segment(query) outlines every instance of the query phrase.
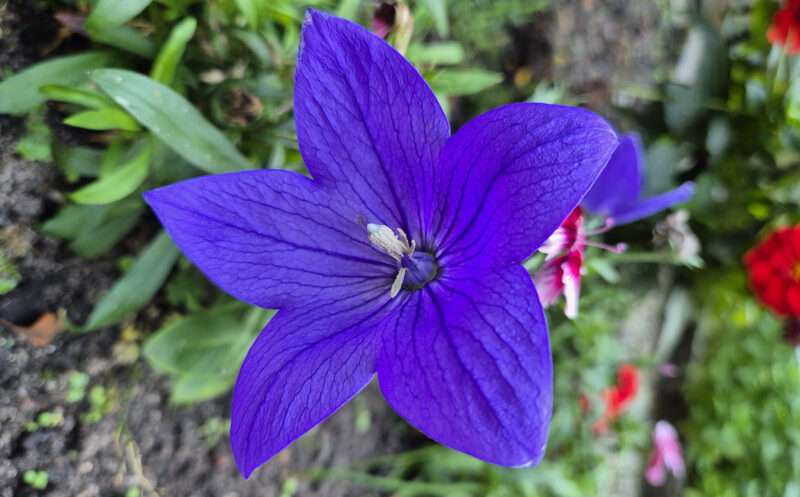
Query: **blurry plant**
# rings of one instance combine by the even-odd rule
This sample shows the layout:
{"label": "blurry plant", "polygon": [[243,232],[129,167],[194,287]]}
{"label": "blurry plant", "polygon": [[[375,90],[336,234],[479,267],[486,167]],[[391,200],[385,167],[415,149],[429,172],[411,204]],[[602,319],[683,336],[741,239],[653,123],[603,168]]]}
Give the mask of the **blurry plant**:
{"label": "blurry plant", "polygon": [[82,401],[86,394],[86,389],[89,383],[90,379],[89,375],[85,373],[76,371],[71,373],[68,378],[68,389],[65,400],[69,403],[73,403]]}
{"label": "blurry plant", "polygon": [[18,271],[14,265],[0,252],[0,295],[7,293],[16,288],[20,280],[20,276]]}
{"label": "blurry plant", "polygon": [[114,406],[111,394],[102,385],[95,385],[88,391],[89,410],[83,414],[81,418],[84,423],[96,423],[102,420],[107,414],[111,412]]}
{"label": "blurry plant", "polygon": [[748,297],[744,277],[740,272],[709,279],[697,291],[707,296],[699,330],[704,339],[703,350],[707,352],[707,359],[695,362],[690,368],[690,382],[686,392],[690,418],[682,425],[690,469],[690,497],[710,496],[731,497],[754,495],[766,497],[792,495],[800,478],[800,426],[796,421],[800,416],[800,369],[791,348],[781,340],[782,325]]}
{"label": "blurry plant", "polygon": [[64,420],[62,410],[56,410],[54,411],[46,411],[39,413],[35,420],[27,423],[25,427],[27,431],[36,431],[43,428],[53,428],[61,425]]}
{"label": "blurry plant", "polygon": [[23,473],[23,479],[24,483],[34,489],[39,490],[44,490],[48,486],[49,478],[48,472],[44,470],[28,470]]}

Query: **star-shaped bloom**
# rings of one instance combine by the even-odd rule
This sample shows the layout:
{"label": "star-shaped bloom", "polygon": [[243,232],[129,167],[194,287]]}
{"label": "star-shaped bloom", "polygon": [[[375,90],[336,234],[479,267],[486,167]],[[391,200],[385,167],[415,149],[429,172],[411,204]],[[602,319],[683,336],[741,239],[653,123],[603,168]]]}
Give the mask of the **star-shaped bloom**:
{"label": "star-shaped bloom", "polygon": [[595,214],[606,216],[615,225],[621,225],[633,222],[655,214],[672,206],[690,200],[694,192],[694,183],[687,182],[672,190],[649,198],[642,198],[642,191],[644,184],[644,158],[641,141],[637,134],[628,134],[620,137],[619,146],[595,184],[583,200],[582,205],[585,209]]}
{"label": "star-shaped bloom", "polygon": [[545,449],[552,402],[552,366],[545,316],[531,280],[521,263],[539,247],[578,204],[612,154],[619,140],[607,122],[589,111],[569,107],[526,103],[506,105],[475,118],[450,137],[450,126],[433,93],[416,70],[384,41],[351,22],[310,10],[304,25],[296,72],[295,112],[299,149],[312,178],[291,171],[261,170],[202,177],[148,192],[145,197],[179,247],[216,284],[235,297],[256,306],[280,309],[252,346],[240,370],[233,397],[231,439],[236,462],[245,476],[342,406],[377,376],[383,395],[399,415],[437,442],[498,465],[521,466],[538,463]]}

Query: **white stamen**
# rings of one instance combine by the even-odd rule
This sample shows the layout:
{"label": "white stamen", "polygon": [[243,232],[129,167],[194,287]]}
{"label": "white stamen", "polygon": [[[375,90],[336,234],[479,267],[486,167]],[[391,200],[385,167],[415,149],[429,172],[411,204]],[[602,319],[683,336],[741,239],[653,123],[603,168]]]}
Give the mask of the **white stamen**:
{"label": "white stamen", "polygon": [[[375,224],[367,224],[367,228],[370,242],[379,250],[387,254],[398,262],[402,260],[403,256],[412,256],[416,247],[416,242],[412,240],[410,243],[407,235],[402,229],[398,228],[394,231],[387,226]],[[390,292],[390,297],[393,298],[397,296],[402,288],[407,269],[404,267],[400,267],[391,287]]]}
{"label": "white stamen", "polygon": [[415,248],[415,242],[409,243],[407,236],[402,229],[397,228],[397,234],[387,226],[375,224],[368,224],[367,227],[370,242],[378,249],[390,256],[398,262],[402,260],[403,255],[412,255]]}
{"label": "white stamen", "polygon": [[402,267],[398,272],[392,285],[390,292],[390,298],[396,297],[399,293],[401,289],[407,269]]}

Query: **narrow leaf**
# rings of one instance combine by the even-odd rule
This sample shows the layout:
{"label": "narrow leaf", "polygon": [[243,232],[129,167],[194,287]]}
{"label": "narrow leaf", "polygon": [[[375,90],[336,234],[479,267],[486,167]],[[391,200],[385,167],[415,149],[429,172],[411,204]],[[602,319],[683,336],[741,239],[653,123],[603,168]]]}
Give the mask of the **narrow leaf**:
{"label": "narrow leaf", "polygon": [[148,7],[152,0],[99,0],[94,9],[86,20],[86,25],[92,27],[98,27],[115,26],[123,24],[132,19]]}
{"label": "narrow leaf", "polygon": [[447,37],[449,29],[446,0],[423,0],[424,4],[430,12],[433,18],[437,33],[442,37]]}
{"label": "narrow leaf", "polygon": [[357,16],[360,0],[340,0],[337,8],[336,15],[340,17],[346,18],[352,20],[356,20],[356,14]]}
{"label": "narrow leaf", "polygon": [[415,64],[420,65],[429,64],[433,65],[444,64],[460,64],[464,59],[464,51],[460,44],[456,42],[440,42],[436,43],[422,44],[415,43],[411,44],[406,54],[409,59]]}
{"label": "narrow leaf", "polygon": [[255,0],[235,0],[236,5],[243,16],[250,26],[251,30],[257,30],[259,25],[259,15],[258,6]]}
{"label": "narrow leaf", "polygon": [[74,201],[81,204],[108,204],[124,198],[134,192],[146,179],[152,157],[152,146],[148,145],[135,157],[128,163],[111,173],[91,183],[71,194],[70,198]]}
{"label": "narrow leaf", "polygon": [[499,83],[503,80],[502,74],[476,69],[443,69],[435,74],[429,81],[432,88],[438,93],[450,96],[461,96],[475,94]]}
{"label": "narrow leaf", "polygon": [[148,303],[165,281],[170,271],[178,258],[179,252],[177,248],[163,230],[147,247],[134,264],[122,278],[118,280],[109,292],[102,299],[92,312],[83,330],[89,331],[116,323],[139,310]]}
{"label": "narrow leaf", "polygon": [[140,131],[141,129],[137,121],[132,118],[127,112],[115,107],[108,107],[98,110],[90,110],[77,113],[64,120],[65,124],[76,127],[92,130],[109,130],[116,129],[128,131]]}
{"label": "narrow leaf", "polygon": [[62,85],[45,85],[40,88],[40,93],[44,95],[47,99],[57,101],[79,105],[93,109],[99,109],[116,105],[110,98],[98,92]]}
{"label": "narrow leaf", "polygon": [[71,241],[70,249],[82,257],[91,258],[104,254],[109,250],[127,233],[135,226],[144,210],[144,204],[140,198],[134,197],[113,204],[99,205],[69,205],[61,209],[58,214],[42,225],[42,231],[48,235]]}
{"label": "narrow leaf", "polygon": [[172,31],[170,35],[157,57],[151,71],[151,79],[167,85],[172,85],[178,65],[188,43],[194,35],[197,25],[197,21],[193,18],[187,18],[177,25]]}
{"label": "narrow leaf", "polygon": [[156,52],[156,45],[139,31],[129,26],[122,25],[120,26],[107,26],[91,28],[87,28],[87,31],[92,40],[123,50],[147,59],[152,58]]}
{"label": "narrow leaf", "polygon": [[110,54],[103,52],[87,52],[83,54],[54,58],[30,67],[0,83],[0,113],[17,114],[24,114],[32,110],[45,101],[46,97],[38,91],[41,86],[52,84],[71,84],[79,82],[85,78],[88,71],[107,65],[111,60]]}
{"label": "narrow leaf", "polygon": [[168,87],[149,78],[131,71],[112,69],[103,69],[92,72],[91,78],[109,95],[163,142],[192,164],[208,172],[217,173],[245,169],[253,167],[249,162],[228,140],[223,134],[202,116],[185,98]]}
{"label": "narrow leaf", "polygon": [[68,181],[72,182],[76,181],[81,177],[95,177],[98,175],[100,159],[102,152],[98,150],[86,147],[76,147],[67,145],[57,140],[53,143],[53,157],[54,161],[67,177]]}

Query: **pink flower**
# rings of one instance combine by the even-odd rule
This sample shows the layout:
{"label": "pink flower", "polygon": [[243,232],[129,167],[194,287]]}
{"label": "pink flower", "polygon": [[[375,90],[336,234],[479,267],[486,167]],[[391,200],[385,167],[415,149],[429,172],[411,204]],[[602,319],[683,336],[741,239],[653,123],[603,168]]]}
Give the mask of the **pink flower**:
{"label": "pink flower", "polygon": [[654,447],[649,460],[645,473],[646,480],[653,486],[662,486],[666,481],[668,472],[672,473],[676,478],[683,478],[685,474],[685,466],[680,441],[676,430],[668,421],[661,421],[657,422],[652,435]]}
{"label": "pink flower", "polygon": [[584,219],[581,207],[576,207],[561,225],[545,242],[538,250],[546,255],[545,264],[534,274],[534,283],[542,303],[546,307],[555,303],[563,293],[565,300],[565,315],[571,319],[577,318],[581,283],[581,277],[585,251],[587,246],[592,246],[616,252],[620,252],[625,249],[624,244],[612,247],[599,243],[589,241],[588,236],[599,234],[606,231],[613,225],[609,221],[606,226],[597,231],[587,232],[584,225]]}

